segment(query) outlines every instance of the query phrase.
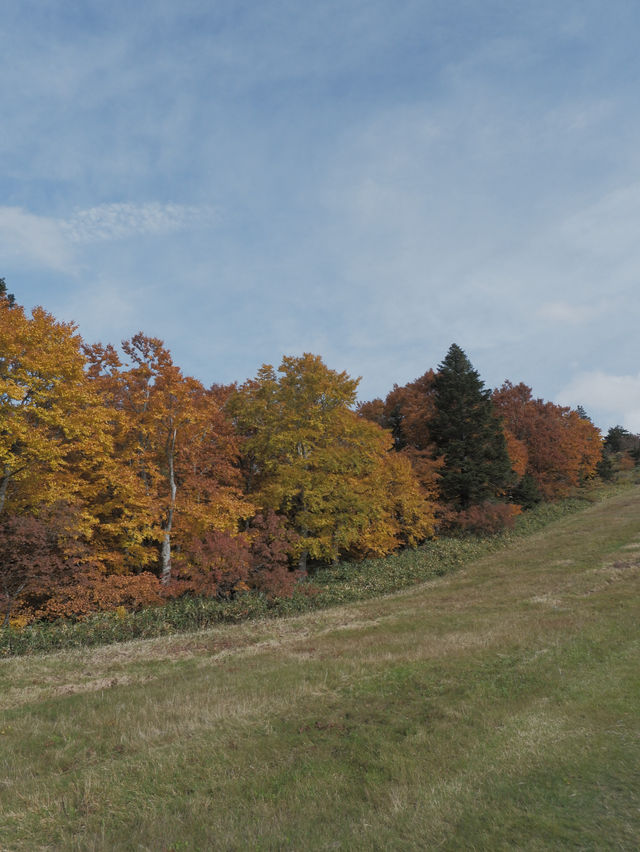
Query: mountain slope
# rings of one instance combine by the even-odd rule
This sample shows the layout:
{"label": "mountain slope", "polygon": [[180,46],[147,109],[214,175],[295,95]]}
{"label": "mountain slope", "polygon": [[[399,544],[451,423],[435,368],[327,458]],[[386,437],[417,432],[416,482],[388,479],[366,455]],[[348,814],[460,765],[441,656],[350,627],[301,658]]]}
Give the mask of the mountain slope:
{"label": "mountain slope", "polygon": [[0,662],[0,849],[366,849],[635,848],[640,828],[639,660],[640,491],[637,487],[557,523],[456,573],[392,596],[294,618],[222,627],[204,633]]}

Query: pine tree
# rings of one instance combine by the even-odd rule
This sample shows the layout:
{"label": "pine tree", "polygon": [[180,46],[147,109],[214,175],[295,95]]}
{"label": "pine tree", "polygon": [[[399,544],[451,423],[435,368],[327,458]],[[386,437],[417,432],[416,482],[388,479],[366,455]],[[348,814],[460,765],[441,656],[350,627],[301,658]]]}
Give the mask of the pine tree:
{"label": "pine tree", "polygon": [[0,278],[0,300],[5,299],[7,300],[9,307],[14,307],[15,303],[15,297],[13,293],[7,293],[7,287],[6,282],[4,278]]}
{"label": "pine tree", "polygon": [[630,433],[623,427],[617,424],[609,429],[604,441],[604,446],[605,450],[615,453],[622,452],[624,448],[624,439],[630,437]]}
{"label": "pine tree", "polygon": [[592,422],[591,418],[586,411],[582,405],[578,405],[576,408],[576,412],[581,419],[587,421],[591,423]]}
{"label": "pine tree", "polygon": [[527,472],[522,477],[513,489],[511,494],[513,501],[521,506],[525,509],[529,509],[541,502],[542,498],[535,480],[531,474]]}
{"label": "pine tree", "polygon": [[434,381],[435,413],[429,424],[430,433],[438,452],[443,458],[439,486],[441,498],[455,509],[463,509],[500,497],[514,479],[501,423],[494,411],[490,393],[462,349],[453,343],[440,366]]}

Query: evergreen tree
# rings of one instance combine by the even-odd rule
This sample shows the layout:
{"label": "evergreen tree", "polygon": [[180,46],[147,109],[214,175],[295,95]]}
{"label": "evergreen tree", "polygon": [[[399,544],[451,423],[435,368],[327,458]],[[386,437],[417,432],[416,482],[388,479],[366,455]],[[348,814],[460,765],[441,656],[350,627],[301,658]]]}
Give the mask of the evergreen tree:
{"label": "evergreen tree", "polygon": [[491,395],[461,348],[453,343],[439,369],[434,381],[435,414],[428,425],[439,456],[443,456],[439,487],[442,499],[457,509],[464,509],[501,496],[513,480],[513,474],[500,421],[494,411]]}
{"label": "evergreen tree", "polygon": [[624,451],[624,440],[630,436],[630,434],[624,427],[617,425],[610,428],[604,441],[604,446],[605,450],[615,453]]}
{"label": "evergreen tree", "polygon": [[525,509],[533,508],[537,504],[541,502],[542,498],[535,480],[530,473],[525,473],[524,475],[513,489],[511,495],[514,503],[518,504]]}
{"label": "evergreen tree", "polygon": [[14,294],[7,292],[7,287],[6,282],[4,278],[0,278],[0,300],[5,299],[7,300],[9,307],[13,307],[15,304],[15,298]]}
{"label": "evergreen tree", "polygon": [[580,419],[590,422],[593,422],[582,405],[578,405],[576,408],[576,411]]}
{"label": "evergreen tree", "polygon": [[600,461],[598,462],[596,470],[601,479],[605,481],[612,481],[615,476],[615,469],[611,458],[611,454],[605,449],[603,447],[602,457]]}

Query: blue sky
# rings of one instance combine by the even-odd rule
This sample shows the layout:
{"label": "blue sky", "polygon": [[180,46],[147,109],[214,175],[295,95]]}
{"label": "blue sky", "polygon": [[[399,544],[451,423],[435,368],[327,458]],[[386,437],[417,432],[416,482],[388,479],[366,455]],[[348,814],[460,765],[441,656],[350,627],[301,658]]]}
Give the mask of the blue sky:
{"label": "blue sky", "polygon": [[75,320],[87,341],[118,342],[140,330],[164,339],[180,366],[206,383],[244,380],[264,362],[278,364],[283,354],[319,353],[331,367],[362,377],[360,396],[371,399],[437,365],[453,341],[463,347],[489,386],[525,380],[543,398],[585,407],[603,429],[618,422],[640,433],[640,103],[640,4],[633,2],[478,0],[316,0],[312,5],[284,0],[107,3],[64,0],[5,0],[0,28],[3,70],[0,86],[0,273],[25,307],[42,304],[60,319]]}

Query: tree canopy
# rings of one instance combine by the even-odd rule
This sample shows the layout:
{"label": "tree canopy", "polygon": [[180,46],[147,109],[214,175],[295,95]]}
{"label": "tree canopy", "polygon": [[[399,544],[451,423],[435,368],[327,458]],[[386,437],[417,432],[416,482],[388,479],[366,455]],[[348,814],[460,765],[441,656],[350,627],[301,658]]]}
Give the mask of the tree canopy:
{"label": "tree canopy", "polygon": [[385,399],[356,403],[359,380],[328,367],[319,355],[285,356],[277,369],[267,364],[241,385],[208,387],[180,370],[163,340],[140,333],[116,346],[84,343],[74,323],[60,322],[40,307],[27,314],[0,278],[0,596],[3,620],[82,616],[95,610],[156,604],[184,594],[232,597],[250,588],[268,597],[290,594],[305,574],[337,559],[386,554],[400,547],[414,547],[449,526],[485,533],[504,528],[521,508],[565,494],[599,471],[606,478],[615,470],[640,463],[640,439],[615,426],[604,441],[585,413],[535,399],[527,385],[507,382],[491,394],[461,348],[453,343],[439,367],[402,386],[395,385]]}

